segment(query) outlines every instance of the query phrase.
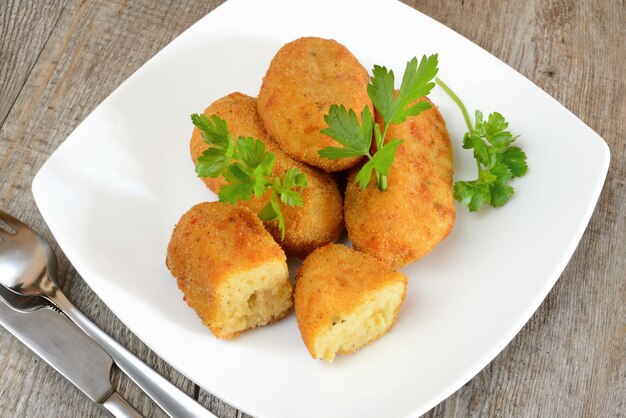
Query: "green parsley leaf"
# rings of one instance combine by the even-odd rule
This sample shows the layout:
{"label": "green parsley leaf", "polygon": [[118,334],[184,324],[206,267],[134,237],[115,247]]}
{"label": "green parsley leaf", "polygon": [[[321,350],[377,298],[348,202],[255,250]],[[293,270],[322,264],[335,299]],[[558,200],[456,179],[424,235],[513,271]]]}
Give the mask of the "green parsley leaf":
{"label": "green parsley leaf", "polygon": [[475,122],[473,131],[476,135],[480,136],[484,136],[485,134],[485,128],[483,118],[483,114],[480,110],[476,110],[475,113]]}
{"label": "green parsley leaf", "polygon": [[511,133],[505,130],[508,126],[508,124],[500,113],[495,112],[489,115],[488,120],[484,125],[485,134],[484,135],[485,139],[492,145],[497,148],[501,149],[506,147],[513,141],[513,137]]}
{"label": "green parsley leaf", "polygon": [[277,216],[278,216],[272,205],[270,200],[259,213],[259,218],[263,221],[268,221],[268,222],[277,220]]}
{"label": "green parsley leaf", "polygon": [[294,187],[307,187],[307,177],[296,168],[291,168],[286,171],[283,177],[282,183],[282,187],[290,189]]}
{"label": "green parsley leaf", "polygon": [[472,134],[468,132],[464,135],[463,144],[463,149],[474,149],[474,156],[480,163],[484,165],[489,165],[490,157],[488,149],[485,143],[481,137]]}
{"label": "green parsley leaf", "polygon": [[252,189],[256,197],[260,197],[268,187],[268,181],[265,177],[270,175],[275,159],[274,154],[265,151],[265,144],[261,141],[253,138],[245,137],[240,137],[237,142],[234,157],[238,161],[234,164],[242,172],[247,174],[252,185]]}
{"label": "green parsley leaf", "polygon": [[423,56],[417,67],[417,58],[414,57],[406,66],[401,85],[396,98],[397,105],[397,109],[389,123],[400,123],[405,121],[408,116],[414,116],[418,114],[422,111],[430,108],[429,104],[425,102],[419,102],[408,107],[411,103],[420,98],[429,94],[436,84],[432,81],[438,73],[438,55],[434,54],[429,57]]}
{"label": "green parsley leaf", "polygon": [[404,141],[399,139],[393,139],[387,143],[380,149],[376,152],[371,161],[373,164],[376,171],[383,175],[387,175],[392,164],[394,160],[397,149]]}
{"label": "green parsley leaf", "polygon": [[199,177],[208,177],[215,178],[219,177],[232,161],[232,154],[228,155],[222,150],[211,147],[204,151],[202,155],[198,159],[196,166],[196,172]]}
{"label": "green parsley leaf", "polygon": [[[372,170],[377,174],[377,178],[388,175],[391,166],[394,160],[397,149],[403,141],[398,139],[394,139],[386,144],[376,152],[372,158],[360,169],[355,178],[355,182],[357,182],[362,189],[365,189],[371,180]],[[386,190],[386,184],[379,184],[379,188],[382,192],[381,186]],[[383,178],[382,182],[386,182],[385,176]]]}
{"label": "green parsley leaf", "polygon": [[476,180],[477,181],[457,181],[454,185],[454,196],[457,201],[468,207],[471,212],[478,211],[484,203],[490,203],[491,197],[488,186]]}
{"label": "green parsley leaf", "polygon": [[430,108],[430,104],[422,101],[412,104],[418,99],[429,94],[435,84],[432,80],[438,72],[438,55],[434,54],[429,57],[423,56],[418,67],[418,61],[416,57],[407,63],[398,94],[394,98],[394,89],[395,77],[393,72],[385,67],[375,66],[373,70],[373,75],[367,88],[368,93],[376,109],[382,117],[385,126],[404,122],[410,116],[414,116]]}
{"label": "green parsley leaf", "polygon": [[276,198],[276,195],[272,195],[269,202],[264,207],[259,214],[259,217],[262,221],[267,222],[278,221],[278,225],[281,232],[282,239],[284,239],[285,233],[285,228],[284,219],[281,211],[280,206]]}
{"label": "green parsley leaf", "polygon": [[253,172],[252,176],[253,182],[253,189],[255,197],[260,197],[264,194],[268,187],[268,181],[265,175],[263,175],[262,170],[263,170],[262,166],[258,166]]}
{"label": "green parsley leaf", "polygon": [[287,189],[283,189],[280,194],[281,202],[289,206],[293,206],[302,207],[303,203],[302,199],[297,191]]}
{"label": "green parsley leaf", "polygon": [[281,238],[284,239],[285,235],[285,225],[284,220],[281,209],[275,194],[273,194],[270,199],[270,204],[276,214],[276,219],[278,222],[279,229],[281,232]]}
{"label": "green parsley leaf", "polygon": [[468,149],[473,149],[478,171],[478,179],[471,181],[457,181],[454,185],[454,196],[457,201],[468,207],[471,212],[477,211],[485,204],[490,204],[494,207],[499,207],[505,204],[514,193],[514,189],[508,183],[514,178],[524,175],[527,170],[526,154],[519,148],[509,146],[518,138],[510,133],[507,129],[509,125],[502,114],[495,112],[491,113],[485,122],[482,111],[475,110],[475,120],[473,126],[465,107],[456,94],[444,83],[440,80],[436,79],[437,84],[445,91],[460,108],[468,128],[468,132],[464,135],[463,148]]}
{"label": "green parsley leaf", "polygon": [[193,124],[199,129],[204,140],[209,146],[198,159],[196,166],[196,172],[199,177],[208,177],[215,178],[219,177],[232,161],[235,150],[235,141],[228,131],[226,122],[214,114],[210,119],[202,114],[193,114],[191,117]]}
{"label": "green parsley leaf", "polygon": [[217,196],[221,202],[232,204],[242,201],[249,201],[254,196],[258,198],[270,190],[270,202],[259,212],[259,217],[265,221],[277,221],[283,240],[285,233],[285,225],[278,197],[282,203],[291,206],[302,206],[303,202],[298,189],[307,186],[307,177],[296,168],[288,169],[283,176],[270,179],[275,160],[275,155],[266,150],[264,143],[258,139],[247,137],[241,137],[235,142],[228,130],[227,123],[216,115],[208,119],[205,115],[193,114],[192,119],[193,124],[200,129],[204,140],[210,147],[199,157],[196,171],[201,178],[209,176],[215,178],[223,175],[227,183],[221,186]]}
{"label": "green parsley leaf", "polygon": [[473,195],[473,186],[472,188],[474,182],[468,181],[457,181],[454,185],[454,195],[455,199],[465,206],[469,206],[470,202],[472,201]]}
{"label": "green parsley leaf", "polygon": [[321,130],[321,133],[331,137],[345,147],[327,147],[317,152],[321,157],[332,159],[339,159],[348,157],[369,155],[372,139],[372,129],[374,120],[369,107],[366,106],[361,113],[361,124],[352,108],[348,111],[344,106],[331,105],[329,112],[324,118],[328,126],[327,128]]}
{"label": "green parsley leaf", "polygon": [[278,178],[276,178],[273,184],[274,189],[280,197],[281,201],[289,206],[302,206],[303,202],[297,190],[293,190],[297,187],[305,187],[307,183],[306,178],[297,168],[290,168],[284,175],[282,181]]}
{"label": "green parsley leaf", "polygon": [[228,181],[228,184],[222,185],[218,193],[219,201],[230,204],[235,204],[238,200],[247,201],[251,199],[254,192],[254,181],[238,164],[231,164],[223,174],[225,179]]}
{"label": "green parsley leaf", "polygon": [[318,151],[318,153],[321,157],[333,160],[337,160],[339,159],[358,156],[362,156],[364,155],[361,150],[359,150],[343,147],[336,147],[330,146]]}
{"label": "green parsley leaf", "polygon": [[526,155],[520,148],[516,147],[509,147],[499,154],[499,161],[509,167],[514,178],[521,176],[525,174],[527,170]]}
{"label": "green parsley leaf", "polygon": [[236,145],[234,158],[246,167],[255,168],[263,163],[266,154],[265,151],[265,144],[260,140],[248,137],[240,137],[238,140]]}
{"label": "green parsley leaf", "polygon": [[505,204],[509,199],[513,195],[514,191],[513,187],[504,182],[497,181],[489,185],[489,190],[491,198],[490,204],[494,207],[499,207]]}
{"label": "green parsley leaf", "polygon": [[386,68],[387,67],[375,65],[372,71],[373,74],[367,87],[368,94],[373,103],[374,107],[385,121],[390,120],[394,111],[394,100],[395,78],[393,71]]}
{"label": "green parsley leaf", "polygon": [[497,176],[492,173],[488,170],[480,170],[479,173],[478,181],[483,184],[488,184],[493,182],[497,180]]}
{"label": "green parsley leaf", "polygon": [[374,167],[372,160],[367,161],[361,168],[357,174],[355,178],[355,182],[358,183],[361,189],[365,189],[370,182],[372,174]]}
{"label": "green parsley leaf", "polygon": [[223,149],[227,148],[229,144],[233,139],[228,130],[226,122],[217,115],[212,115],[211,120],[203,114],[193,114],[191,117],[194,125],[201,130],[202,137],[207,144]]}
{"label": "green parsley leaf", "polygon": [[506,164],[500,163],[496,163],[490,168],[489,172],[495,176],[495,180],[503,183],[507,183],[514,177],[510,169]]}

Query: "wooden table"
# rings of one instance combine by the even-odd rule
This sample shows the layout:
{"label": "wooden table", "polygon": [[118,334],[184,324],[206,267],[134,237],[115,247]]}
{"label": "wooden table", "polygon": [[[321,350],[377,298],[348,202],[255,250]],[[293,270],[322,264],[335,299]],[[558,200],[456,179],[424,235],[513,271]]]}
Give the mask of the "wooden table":
{"label": "wooden table", "polygon": [[[498,0],[454,1],[426,0],[407,3],[466,36],[526,76],[570,109],[606,140],[612,151],[610,171],[596,211],[569,265],[541,307],[507,348],[487,367],[452,396],[425,415],[431,417],[540,417],[626,417],[626,44],[626,2],[622,0],[567,1],[563,0],[502,1]],[[96,106],[141,65],[194,22],[217,6],[221,1],[78,0],[34,1],[3,0],[0,11],[0,208],[18,215],[52,242],[60,259],[60,282],[71,300],[91,319],[137,355],[221,417],[237,417],[245,415],[214,398],[160,360],[119,321],[83,282],[56,244],[34,204],[30,187],[32,178],[51,153]],[[76,389],[0,327],[0,417],[36,417],[101,416],[101,412]],[[164,416],[125,376],[113,377],[120,392],[147,417]],[[556,158],[568,158],[566,150]]]}

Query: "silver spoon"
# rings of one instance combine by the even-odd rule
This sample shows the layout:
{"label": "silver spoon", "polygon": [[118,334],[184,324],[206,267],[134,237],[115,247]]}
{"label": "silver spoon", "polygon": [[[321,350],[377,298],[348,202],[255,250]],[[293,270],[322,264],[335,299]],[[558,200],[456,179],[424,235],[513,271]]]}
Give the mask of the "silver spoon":
{"label": "silver spoon", "polygon": [[109,354],[120,369],[127,375],[170,416],[176,418],[187,418],[216,417],[166,379],[149,367],[89,320],[66,298],[56,282],[57,266],[57,259],[49,244],[28,226],[5,212],[0,211],[0,219],[13,230],[8,230],[0,224],[0,284],[15,293],[27,296],[42,296],[54,305],[93,339]]}

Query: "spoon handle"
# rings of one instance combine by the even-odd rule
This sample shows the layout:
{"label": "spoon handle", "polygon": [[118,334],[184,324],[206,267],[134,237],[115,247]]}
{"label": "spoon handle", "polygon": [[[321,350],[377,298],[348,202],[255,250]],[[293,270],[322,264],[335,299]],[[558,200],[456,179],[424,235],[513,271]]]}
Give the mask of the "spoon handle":
{"label": "spoon handle", "polygon": [[102,347],[111,357],[120,369],[127,375],[162,409],[172,418],[217,418],[214,415],[139,359],[93,323],[68,300],[59,288],[57,292],[45,296],[52,302],[71,320]]}
{"label": "spoon handle", "polygon": [[145,418],[140,414],[130,405],[116,392],[112,392],[110,396],[102,403],[102,408],[107,411],[109,415],[115,418]]}

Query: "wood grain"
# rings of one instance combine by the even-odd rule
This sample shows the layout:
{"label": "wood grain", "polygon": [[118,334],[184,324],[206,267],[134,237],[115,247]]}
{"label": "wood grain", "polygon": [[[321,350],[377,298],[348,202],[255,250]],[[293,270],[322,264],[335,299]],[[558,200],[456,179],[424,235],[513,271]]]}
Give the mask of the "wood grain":
{"label": "wood grain", "polygon": [[[488,366],[452,396],[429,412],[426,417],[562,417],[626,417],[626,76],[625,30],[626,4],[624,0],[574,2],[562,0],[501,1],[497,0],[449,1],[426,0],[405,2],[466,36],[523,74],[556,98],[603,137],[611,147],[611,168],[595,213],[572,260],[542,306],[507,348]],[[247,416],[204,392],[157,357],[122,324],[86,286],[56,244],[33,203],[30,184],[35,173],[56,147],[109,93],[167,43],[217,5],[220,1],[183,0],[179,1],[67,0],[33,2],[3,1],[0,6],[0,208],[18,215],[52,242],[59,257],[61,285],[80,310],[129,349],[221,417]],[[0,417],[32,417],[103,416],[89,400],[6,332],[0,328]],[[165,416],[124,376],[115,375],[115,387],[147,417]]]}
{"label": "wood grain", "polygon": [[67,0],[52,2],[40,1],[25,1],[9,0],[4,2],[0,14],[0,62],[4,63],[0,65],[0,127],[2,126],[23,85],[39,56],[53,29],[56,25]]}

